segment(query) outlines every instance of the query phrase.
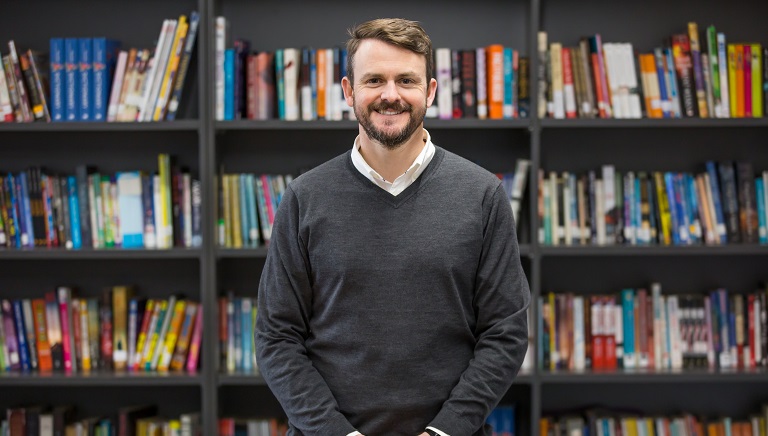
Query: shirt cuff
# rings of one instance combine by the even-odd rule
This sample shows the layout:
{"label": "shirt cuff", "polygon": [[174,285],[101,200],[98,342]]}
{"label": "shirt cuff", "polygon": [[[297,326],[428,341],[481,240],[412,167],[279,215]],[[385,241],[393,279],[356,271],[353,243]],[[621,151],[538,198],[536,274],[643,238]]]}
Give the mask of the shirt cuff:
{"label": "shirt cuff", "polygon": [[359,431],[355,431],[353,432],[352,432],[346,435],[347,436],[362,436],[362,435]]}
{"label": "shirt cuff", "polygon": [[429,426],[431,427],[427,427],[427,429],[431,430],[437,433],[442,436],[451,436],[444,432],[443,432],[436,428]]}

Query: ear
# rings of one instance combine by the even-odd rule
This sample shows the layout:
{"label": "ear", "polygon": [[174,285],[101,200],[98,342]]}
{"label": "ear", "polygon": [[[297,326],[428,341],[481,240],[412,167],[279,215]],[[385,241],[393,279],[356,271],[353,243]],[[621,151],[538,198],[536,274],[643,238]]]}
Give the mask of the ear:
{"label": "ear", "polygon": [[342,78],[341,83],[344,95],[346,102],[349,107],[354,107],[353,90],[352,84],[347,76]]}
{"label": "ear", "polygon": [[427,90],[427,107],[431,107],[434,101],[436,95],[437,83],[436,79],[432,78],[429,82]]}

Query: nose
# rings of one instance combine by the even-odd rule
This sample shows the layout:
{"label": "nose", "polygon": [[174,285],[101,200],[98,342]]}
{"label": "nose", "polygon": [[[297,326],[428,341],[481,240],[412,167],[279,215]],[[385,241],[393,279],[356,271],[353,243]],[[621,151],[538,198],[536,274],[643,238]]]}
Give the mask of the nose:
{"label": "nose", "polygon": [[383,101],[387,101],[391,102],[398,101],[400,98],[396,83],[395,81],[388,81],[382,90],[381,99]]}

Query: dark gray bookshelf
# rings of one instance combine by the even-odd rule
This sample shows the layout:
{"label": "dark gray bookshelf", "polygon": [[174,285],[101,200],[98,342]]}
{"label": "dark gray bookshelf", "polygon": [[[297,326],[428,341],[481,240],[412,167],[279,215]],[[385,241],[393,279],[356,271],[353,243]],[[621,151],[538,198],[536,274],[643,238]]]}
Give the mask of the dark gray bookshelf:
{"label": "dark gray bookshelf", "polygon": [[[90,413],[109,414],[126,405],[154,402],[166,416],[200,410],[206,435],[217,435],[217,418],[225,416],[283,416],[279,405],[260,375],[224,373],[219,366],[217,297],[226,290],[254,298],[268,249],[222,249],[214,241],[217,205],[215,183],[221,169],[226,172],[298,174],[349,150],[358,129],[356,121],[215,121],[214,116],[214,18],[220,14],[229,18],[229,36],[250,39],[254,51],[306,46],[327,47],[345,44],[347,27],[371,18],[398,15],[421,21],[436,47],[471,48],[500,42],[530,57],[530,118],[513,120],[425,120],[434,142],[494,172],[512,171],[515,158],[530,158],[532,167],[519,225],[520,254],[534,301],[546,292],[615,293],[624,287],[647,287],[652,280],[661,282],[665,293],[702,292],[718,287],[745,293],[767,279],[768,246],[755,245],[669,247],[647,246],[541,246],[537,241],[537,170],[584,172],[611,163],[619,170],[697,171],[707,160],[751,160],[755,170],[768,170],[768,154],[764,149],[768,118],[757,119],[559,120],[537,118],[537,31],[547,31],[550,40],[572,46],[583,36],[600,32],[604,42],[629,41],[642,53],[662,44],[670,34],[683,32],[688,21],[698,21],[700,30],[713,22],[730,40],[764,42],[764,18],[768,13],[768,3],[737,0],[719,8],[703,8],[694,0],[673,3],[657,0],[643,3],[553,0],[442,2],[441,6],[404,0],[370,4],[341,0],[310,2],[295,0],[185,0],[94,3],[80,0],[65,3],[37,0],[9,4],[0,20],[0,43],[14,38],[18,47],[47,52],[49,37],[107,36],[122,40],[124,47],[153,48],[163,19],[197,10],[201,17],[196,51],[178,121],[154,123],[72,123],[0,124],[0,170],[15,172],[35,164],[60,172],[73,172],[76,164],[92,164],[106,172],[128,169],[155,170],[159,153],[173,153],[202,183],[204,242],[200,249],[144,250],[0,250],[0,299],[40,294],[54,286],[69,284],[83,288],[82,296],[97,296],[101,285],[135,284],[140,295],[162,299],[179,290],[202,302],[206,314],[199,372],[194,374],[1,374],[0,387],[15,393],[0,399],[0,408],[29,404],[76,404],[82,418]],[[518,434],[537,435],[540,417],[566,410],[581,410],[596,404],[648,413],[746,414],[768,399],[768,373],[764,370],[724,372],[694,371],[543,372],[534,353],[532,370],[520,373],[501,403],[517,405]],[[726,14],[730,10],[750,11],[745,14]],[[534,303],[531,308],[535,320],[539,315]],[[532,325],[532,346],[538,334]]]}

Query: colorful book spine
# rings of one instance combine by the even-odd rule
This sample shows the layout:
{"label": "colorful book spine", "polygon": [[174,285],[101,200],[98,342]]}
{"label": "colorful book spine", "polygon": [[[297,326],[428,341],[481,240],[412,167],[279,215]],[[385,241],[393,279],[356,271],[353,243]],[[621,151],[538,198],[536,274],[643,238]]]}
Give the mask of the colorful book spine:
{"label": "colorful book spine", "polygon": [[115,69],[120,43],[115,40],[109,39],[102,37],[98,37],[92,39],[92,53],[93,57],[92,61],[93,95],[93,121],[106,121],[108,112],[111,83]]}
{"label": "colorful book spine", "polygon": [[187,358],[187,363],[186,367],[187,371],[192,372],[196,371],[198,367],[198,362],[202,337],[203,321],[203,307],[199,305],[194,324],[195,325],[190,345],[189,354]]}
{"label": "colorful book spine", "polygon": [[93,70],[93,45],[92,38],[78,38],[79,56],[79,64],[78,69],[79,73],[79,86],[80,96],[79,100],[80,106],[80,121],[94,121]]}

